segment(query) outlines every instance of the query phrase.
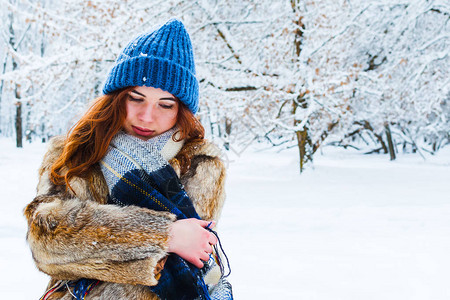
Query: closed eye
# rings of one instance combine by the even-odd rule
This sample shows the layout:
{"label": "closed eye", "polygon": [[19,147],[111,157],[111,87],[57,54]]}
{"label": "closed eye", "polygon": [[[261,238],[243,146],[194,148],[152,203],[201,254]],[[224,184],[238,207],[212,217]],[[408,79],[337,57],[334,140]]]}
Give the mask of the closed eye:
{"label": "closed eye", "polygon": [[130,95],[129,98],[130,101],[136,102],[140,102],[145,101],[143,99],[139,98],[135,98]]}
{"label": "closed eye", "polygon": [[172,109],[174,105],[172,104],[160,104],[161,107],[165,109]]}

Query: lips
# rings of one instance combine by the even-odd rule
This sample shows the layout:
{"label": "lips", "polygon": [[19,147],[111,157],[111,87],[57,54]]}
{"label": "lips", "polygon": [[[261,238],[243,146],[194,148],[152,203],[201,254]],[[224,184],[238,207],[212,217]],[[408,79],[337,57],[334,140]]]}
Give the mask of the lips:
{"label": "lips", "polygon": [[131,126],[133,130],[136,134],[141,136],[148,137],[154,134],[156,132],[153,130],[151,130],[144,128],[136,126]]}

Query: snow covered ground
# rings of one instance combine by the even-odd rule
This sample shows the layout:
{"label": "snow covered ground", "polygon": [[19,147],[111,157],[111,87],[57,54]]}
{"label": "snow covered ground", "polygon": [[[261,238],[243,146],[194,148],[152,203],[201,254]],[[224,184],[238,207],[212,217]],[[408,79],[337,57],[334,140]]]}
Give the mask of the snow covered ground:
{"label": "snow covered ground", "polygon": [[[405,155],[391,163],[386,156],[365,156],[347,151],[325,148],[324,155],[316,155],[315,168],[298,175],[298,156],[295,149],[284,152],[250,150],[239,157],[230,157],[227,187],[228,198],[218,227],[222,242],[231,262],[232,272],[230,280],[233,284],[236,299],[291,299],[320,300],[421,299],[450,299],[450,146],[435,157],[428,157],[426,162],[419,156]],[[37,180],[37,168],[46,147],[42,144],[26,144],[24,149],[15,149],[11,140],[0,139],[0,180],[1,200],[0,237],[0,289],[4,299],[39,299],[47,282],[47,277],[35,269],[25,239],[26,223],[22,213],[24,207],[33,197]]]}

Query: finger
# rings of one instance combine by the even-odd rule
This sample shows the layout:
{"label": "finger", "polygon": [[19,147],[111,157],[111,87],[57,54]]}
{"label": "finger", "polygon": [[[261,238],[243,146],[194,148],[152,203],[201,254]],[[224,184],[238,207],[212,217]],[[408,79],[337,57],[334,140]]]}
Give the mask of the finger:
{"label": "finger", "polygon": [[205,252],[204,251],[202,255],[201,253],[200,259],[205,262],[209,261],[209,254]]}
{"label": "finger", "polygon": [[212,245],[216,245],[218,241],[217,237],[213,234],[211,234],[209,240],[209,244]]}
{"label": "finger", "polygon": [[211,246],[207,248],[205,252],[209,254],[212,254],[213,252],[213,247]]}
{"label": "finger", "polygon": [[193,262],[192,263],[198,268],[203,268],[204,264],[204,262],[199,259],[200,260],[197,260]]}
{"label": "finger", "polygon": [[207,228],[211,229],[215,227],[216,223],[215,221],[210,221],[200,220],[200,224],[203,228]]}

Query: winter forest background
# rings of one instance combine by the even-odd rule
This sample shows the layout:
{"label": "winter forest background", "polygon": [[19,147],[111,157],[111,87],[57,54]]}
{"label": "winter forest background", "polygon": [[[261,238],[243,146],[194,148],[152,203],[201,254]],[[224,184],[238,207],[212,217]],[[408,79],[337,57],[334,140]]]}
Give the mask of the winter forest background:
{"label": "winter forest background", "polygon": [[211,138],[231,151],[240,155],[251,143],[266,143],[280,149],[295,147],[299,149],[301,169],[311,160],[318,149],[326,145],[355,148],[365,153],[387,153],[393,160],[398,153],[434,153],[450,143],[450,99],[449,82],[450,6],[447,0],[332,0],[312,1],[286,0],[236,1],[198,0],[124,1],[102,0],[79,1],[69,0],[0,0],[2,21],[0,25],[0,136],[14,138],[19,148],[25,140],[47,140],[52,136],[65,133],[93,99],[100,95],[103,81],[118,54],[131,38],[175,16],[185,23],[193,41],[201,92],[200,117]]}
{"label": "winter forest background", "polygon": [[131,38],[175,16],[184,22],[193,40],[201,97],[199,116],[210,138],[223,147],[228,168],[226,201],[220,222],[220,236],[232,266],[231,281],[236,299],[373,300],[450,300],[450,204],[449,200],[450,132],[450,23],[449,0],[227,0],[123,0],[0,0],[0,202],[0,290],[6,299],[38,299],[44,292],[49,277],[37,270],[25,239],[27,226],[22,209],[35,197],[36,173],[46,149],[44,142],[52,136],[65,133],[100,93],[106,75],[121,50]]}

